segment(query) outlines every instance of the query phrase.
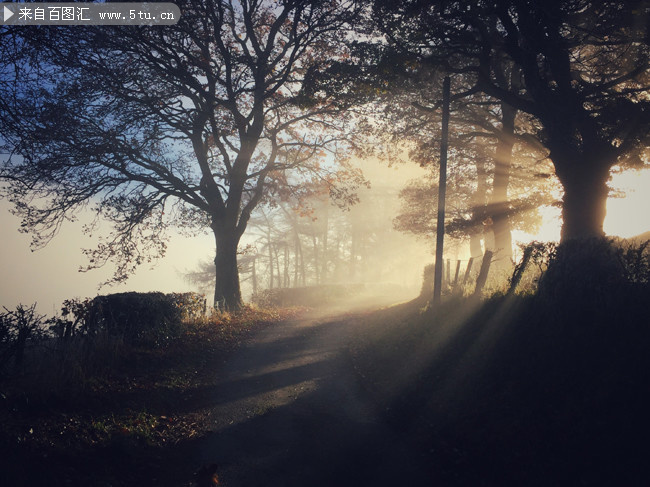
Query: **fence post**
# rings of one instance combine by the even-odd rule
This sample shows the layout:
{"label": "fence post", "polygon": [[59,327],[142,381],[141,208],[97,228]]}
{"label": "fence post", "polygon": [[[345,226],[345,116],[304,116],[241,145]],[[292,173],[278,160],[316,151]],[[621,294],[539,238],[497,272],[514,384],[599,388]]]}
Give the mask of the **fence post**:
{"label": "fence post", "polygon": [[455,275],[453,283],[453,292],[455,293],[457,290],[458,281],[461,262],[460,260],[457,260],[456,270],[455,271]]}
{"label": "fence post", "polygon": [[493,252],[489,250],[486,250],[483,257],[481,266],[477,280],[476,287],[474,293],[475,296],[480,294],[486,282],[493,254]]}
{"label": "fence post", "polygon": [[513,294],[516,288],[520,282],[524,272],[530,260],[532,254],[533,246],[527,246],[523,252],[522,261],[516,265],[511,279],[510,280],[510,286],[508,290],[507,295]]}

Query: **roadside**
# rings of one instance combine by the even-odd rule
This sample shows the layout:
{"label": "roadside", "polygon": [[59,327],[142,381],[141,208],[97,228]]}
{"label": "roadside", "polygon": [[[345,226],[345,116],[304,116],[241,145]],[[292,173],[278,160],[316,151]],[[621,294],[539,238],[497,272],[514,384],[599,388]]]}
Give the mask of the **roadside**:
{"label": "roadside", "polygon": [[[349,353],[358,328],[381,304],[369,299],[326,311],[265,312],[244,323],[234,320],[218,326],[194,326],[175,343],[161,350],[134,350],[114,373],[90,381],[77,390],[38,395],[4,394],[0,408],[0,484],[13,486],[47,484],[53,486],[147,486],[194,487],[197,471],[215,464],[221,485],[236,486],[428,485],[426,467],[384,419],[362,387]],[[382,304],[390,304],[390,298],[385,296]]]}
{"label": "roadside", "polygon": [[429,457],[427,468],[436,473],[436,485],[470,486],[537,485],[646,485],[650,472],[646,459],[650,400],[648,302],[624,287],[625,293],[610,291],[610,296],[580,307],[571,299],[565,307],[538,295],[495,296],[480,302],[460,297],[443,302],[436,310],[416,301],[373,314],[361,328],[353,349],[354,364],[374,402],[379,405],[393,428],[403,431],[412,445]]}
{"label": "roadside", "polygon": [[250,311],[239,316],[223,316],[218,323],[200,322],[187,325],[182,336],[164,347],[156,349],[127,349],[112,359],[111,366],[100,374],[78,373],[84,381],[45,383],[24,371],[6,379],[0,387],[0,484],[15,486],[26,485],[77,486],[183,485],[191,476],[194,466],[194,444],[208,432],[215,374],[242,344],[257,332],[296,315],[300,309],[277,311]]}

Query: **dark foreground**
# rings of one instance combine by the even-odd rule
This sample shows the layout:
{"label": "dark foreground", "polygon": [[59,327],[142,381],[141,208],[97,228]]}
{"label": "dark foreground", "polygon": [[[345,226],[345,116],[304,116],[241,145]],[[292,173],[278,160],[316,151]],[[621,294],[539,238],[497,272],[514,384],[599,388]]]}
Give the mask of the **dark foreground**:
{"label": "dark foreground", "polygon": [[17,486],[47,485],[52,486],[180,486],[193,484],[193,473],[198,466],[197,453],[200,443],[212,426],[210,415],[213,405],[218,372],[243,343],[265,328],[295,316],[299,310],[257,310],[247,309],[236,315],[228,315],[187,323],[181,334],[162,347],[137,347],[108,338],[91,341],[82,336],[52,350],[47,342],[39,342],[30,348],[22,368],[8,367],[2,371],[0,383],[0,485]]}
{"label": "dark foreground", "polygon": [[[646,485],[650,476],[647,440],[650,436],[650,302],[647,285],[598,295],[514,296],[496,296],[484,302],[454,297],[431,311],[422,300],[372,312],[304,316],[256,328],[241,347],[193,363],[178,379],[195,373],[198,379],[179,385],[174,377],[142,392],[133,384],[114,397],[98,395],[95,403],[75,403],[87,412],[74,416],[53,404],[49,417],[63,414],[46,440],[52,441],[56,430],[69,443],[54,440],[55,448],[34,441],[44,423],[32,430],[28,404],[21,405],[23,422],[3,438],[3,446],[15,446],[4,451],[1,485],[104,486],[195,486],[195,473],[203,467],[208,485],[213,472],[221,485],[236,487],[277,486],[515,486]],[[148,410],[127,421],[128,404],[147,404]],[[78,432],[89,436],[85,450],[70,435]],[[75,425],[80,417],[94,426],[88,430]],[[198,343],[193,356],[207,344]],[[111,441],[102,441],[107,429]]]}
{"label": "dark foreground", "polygon": [[203,330],[182,351],[138,352],[130,365],[68,396],[50,391],[49,395],[15,394],[3,400],[0,485],[17,486],[49,485],[54,486],[197,486],[197,470],[216,472],[220,485],[237,486],[428,485],[429,474],[423,456],[411,449],[399,429],[391,427],[365,390],[348,351],[367,312],[350,313],[322,314],[276,321],[226,338],[228,348],[212,345],[209,340],[224,341]]}
{"label": "dark foreground", "polygon": [[650,321],[647,314],[650,301],[640,294],[626,293],[589,301],[589,306],[575,299],[547,307],[538,297],[495,297],[481,304],[462,299],[449,302],[436,312],[422,311],[424,303],[413,303],[375,315],[364,330],[354,357],[376,402],[382,405],[392,427],[400,428],[427,458],[427,467],[441,486],[576,486],[647,485],[650,480],[650,465],[647,460],[650,431]]}

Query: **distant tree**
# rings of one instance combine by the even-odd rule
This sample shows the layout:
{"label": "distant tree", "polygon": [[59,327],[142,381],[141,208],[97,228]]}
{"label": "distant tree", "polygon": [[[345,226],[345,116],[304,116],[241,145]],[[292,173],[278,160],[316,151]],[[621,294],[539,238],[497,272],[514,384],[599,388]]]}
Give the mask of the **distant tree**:
{"label": "distant tree", "polygon": [[[481,237],[485,240],[486,248],[492,250],[499,249],[503,251],[494,253],[499,259],[505,260],[503,268],[511,267],[510,259],[512,255],[509,249],[500,249],[494,228],[493,215],[497,214],[507,221],[508,227],[513,229],[534,232],[541,220],[538,208],[551,202],[550,196],[539,188],[526,195],[526,190],[532,190],[529,186],[517,185],[507,202],[499,205],[499,213],[493,213],[491,205],[476,205],[476,192],[473,179],[465,178],[457,173],[448,181],[445,231],[450,237],[460,240],[470,240],[470,252],[472,257],[482,256]],[[410,181],[400,192],[401,208],[394,220],[394,225],[397,230],[410,233],[431,241],[436,230],[438,185],[436,175],[432,174],[428,177]]]}
{"label": "distant tree", "polygon": [[45,337],[45,333],[42,326],[46,323],[45,316],[40,315],[35,312],[36,302],[30,306],[19,304],[16,308],[11,310],[3,306],[4,311],[0,311],[0,368],[5,365],[8,360],[13,357],[16,366],[22,365],[24,358],[26,346],[28,341],[36,341]]}
{"label": "distant tree", "polygon": [[[471,79],[459,74],[453,80],[454,91],[450,125],[447,206],[447,232],[457,238],[469,238],[472,257],[482,255],[481,239],[485,239],[486,247],[496,253],[496,262],[509,268],[512,255],[511,229],[522,227],[525,218],[531,218],[530,208],[552,203],[551,197],[541,197],[550,172],[549,164],[540,167],[539,161],[546,159],[548,153],[530,133],[538,126],[525,114],[518,114],[509,105],[472,90]],[[369,105],[366,134],[370,151],[384,155],[390,161],[408,158],[430,169],[430,178],[413,182],[402,192],[403,208],[395,223],[398,229],[430,237],[435,230],[437,184],[432,181],[438,177],[437,165],[440,140],[440,116],[439,103],[441,70],[424,62],[415,56],[391,59],[391,49],[380,46],[374,52],[376,66],[391,72],[390,88],[379,89],[374,103]],[[502,66],[502,77],[512,76],[512,68]],[[381,85],[379,77],[374,84],[378,89]]]}
{"label": "distant tree", "polygon": [[[237,246],[258,203],[313,177],[333,182],[344,177],[331,165],[317,162],[328,152],[336,156],[343,152],[346,121],[338,117],[346,107],[325,97],[306,105],[298,96],[310,66],[325,65],[346,54],[343,39],[359,8],[354,1],[276,0],[205,1],[187,0],[180,3],[182,15],[177,25],[142,27],[93,26],[21,28],[5,35],[0,52],[0,136],[3,152],[8,155],[0,171],[5,191],[23,220],[22,229],[32,233],[35,248],[46,244],[57,232],[64,220],[74,218],[74,211],[93,204],[97,215],[112,222],[115,230],[89,254],[91,269],[112,260],[117,264],[114,281],[124,281],[137,265],[165,252],[165,229],[176,225],[191,234],[210,228],[216,240],[214,305],[233,310],[242,304],[237,262]],[[352,180],[359,174],[347,172]]]}
{"label": "distant tree", "polygon": [[[512,229],[521,224],[523,216],[516,214],[533,201],[540,203],[540,188],[547,181],[548,167],[535,167],[535,163],[546,158],[548,152],[536,139],[533,132],[540,126],[528,114],[520,112],[505,102],[481,93],[475,86],[475,75],[459,72],[453,76],[452,108],[450,134],[450,164],[449,177],[463,179],[449,183],[455,186],[447,195],[455,207],[451,209],[455,236],[469,236],[471,253],[474,257],[482,255],[481,238],[496,255],[496,262],[509,268],[512,257]],[[402,159],[413,159],[436,174],[440,137],[440,105],[442,78],[446,71],[445,66],[430,62],[426,54],[396,41],[388,30],[383,29],[384,36],[369,36],[373,41],[351,40],[349,56],[321,69],[314,67],[309,76],[313,82],[305,84],[306,97],[328,92],[346,101],[355,97],[357,104],[365,103],[361,109],[355,107],[357,127],[361,135],[357,140],[357,147],[365,156],[369,153],[392,162]],[[418,229],[413,225],[417,220],[422,224],[429,209],[435,212],[435,207],[428,203],[436,194],[430,182],[419,181],[403,192],[404,197],[415,196],[418,188],[424,191],[418,196],[425,199],[405,203],[409,208],[396,219],[397,228],[421,234],[434,231],[432,221]],[[493,64],[495,75],[504,84],[516,90],[520,83],[520,70],[511,62],[503,57]],[[366,24],[359,30],[376,33],[377,26],[383,27],[382,19],[365,18]],[[519,194],[534,192],[536,197],[521,201]],[[513,150],[518,152],[517,161],[513,160]]]}
{"label": "distant tree", "polygon": [[[391,45],[396,49],[413,55],[423,62],[471,80],[471,86],[458,96],[481,92],[520,112],[530,114],[539,125],[537,138],[546,147],[564,191],[562,206],[562,240],[602,236],[610,170],[616,164],[632,166],[647,163],[644,152],[650,127],[650,101],[647,97],[650,80],[648,72],[648,7],[641,1],[555,0],[540,2],[522,0],[440,1],[412,0],[376,0],[374,4],[374,18]],[[498,67],[506,63],[521,73],[516,83],[501,76]]]}

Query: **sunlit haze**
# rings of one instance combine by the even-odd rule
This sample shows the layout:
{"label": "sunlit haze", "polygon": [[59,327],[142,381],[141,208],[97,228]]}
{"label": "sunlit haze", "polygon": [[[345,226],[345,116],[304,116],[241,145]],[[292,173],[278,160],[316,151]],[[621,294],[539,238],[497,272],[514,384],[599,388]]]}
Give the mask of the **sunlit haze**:
{"label": "sunlit haze", "polygon": [[622,198],[609,198],[607,205],[607,214],[604,224],[606,234],[629,238],[650,231],[650,174],[650,169],[641,171],[629,171],[614,175],[610,186],[615,190],[620,190],[626,195]]}
{"label": "sunlit haze", "polygon": [[[30,236],[18,233],[19,219],[9,213],[9,204],[3,200],[0,204],[0,223],[4,235],[0,243],[0,271],[3,277],[0,296],[2,305],[9,307],[19,303],[38,302],[40,312],[49,314],[58,309],[63,300],[72,297],[84,297],[104,293],[127,291],[185,291],[195,289],[184,278],[184,273],[194,268],[198,262],[210,258],[214,251],[213,238],[209,235],[191,238],[175,235],[171,240],[166,257],[153,266],[144,266],[123,285],[98,289],[98,285],[110,276],[110,267],[81,274],[78,270],[86,261],[80,249],[92,247],[93,241],[81,232],[81,222],[68,223],[46,248],[33,252],[29,248]],[[623,192],[625,197],[608,199],[605,233],[612,236],[631,237],[650,230],[650,191],[650,170],[626,172],[614,175],[610,185],[617,193]],[[361,193],[362,201],[372,195],[390,193],[392,214],[383,215],[387,232],[391,230],[391,223],[399,206],[398,191],[410,179],[423,176],[423,170],[416,165],[391,167],[374,160],[361,163],[367,178],[372,182],[371,189]],[[432,259],[433,237],[431,245],[405,235],[396,245],[411,245],[409,249],[399,248],[403,253],[411,257],[401,270],[403,274],[402,284],[406,281],[416,287],[422,267]],[[543,222],[538,232],[533,235],[518,231],[512,233],[515,242],[559,240],[561,221],[559,208],[542,208]]]}
{"label": "sunlit haze", "polygon": [[[152,265],[143,265],[124,285],[97,287],[109,277],[112,271],[109,265],[102,269],[82,273],[77,270],[88,262],[80,249],[93,247],[95,241],[82,233],[82,224],[90,220],[90,213],[77,215],[79,221],[64,224],[60,232],[45,248],[32,252],[29,247],[30,236],[17,232],[21,221],[10,213],[10,205],[5,201],[0,201],[0,224],[3,230],[3,237],[0,243],[0,271],[3,277],[0,290],[0,305],[11,307],[19,303],[28,304],[38,301],[38,308],[41,313],[51,314],[58,310],[62,301],[72,297],[91,297],[100,294],[129,291],[141,291],[183,292],[197,289],[184,278],[185,273],[195,268],[200,262],[211,259],[214,254],[214,238],[210,235],[188,238],[175,234],[170,242],[165,258]],[[395,238],[395,254],[402,253],[409,262],[401,267],[402,275],[393,277],[393,282],[403,286],[406,282],[416,289],[424,265],[430,252],[427,245],[413,237],[400,234],[392,230],[392,221],[399,205],[398,192],[408,180],[423,175],[423,170],[416,165],[389,167],[384,163],[375,160],[359,162],[372,188],[360,192],[361,201],[355,212],[367,207],[369,214],[373,204],[363,205],[371,195],[386,195],[392,202],[387,206],[391,209],[380,217],[387,232],[391,232]],[[253,241],[251,235],[245,233],[241,247]],[[250,295],[250,287],[245,282],[242,286],[245,299]]]}
{"label": "sunlit haze", "polygon": [[[607,203],[607,215],[604,222],[604,230],[606,235],[627,238],[633,237],[650,231],[650,214],[647,210],[650,206],[650,170],[633,170],[613,175],[610,184],[614,194],[619,194],[624,197],[616,197],[610,196]],[[531,240],[548,241],[556,241],[560,240],[561,220],[561,209],[556,207],[545,207],[541,209],[543,221],[539,231],[533,235],[517,231],[513,232],[514,239],[524,243]]]}

